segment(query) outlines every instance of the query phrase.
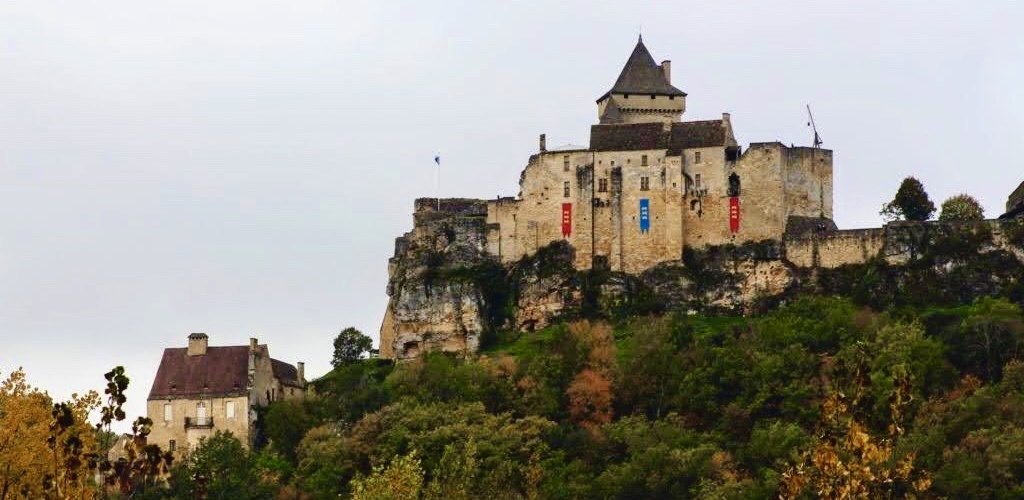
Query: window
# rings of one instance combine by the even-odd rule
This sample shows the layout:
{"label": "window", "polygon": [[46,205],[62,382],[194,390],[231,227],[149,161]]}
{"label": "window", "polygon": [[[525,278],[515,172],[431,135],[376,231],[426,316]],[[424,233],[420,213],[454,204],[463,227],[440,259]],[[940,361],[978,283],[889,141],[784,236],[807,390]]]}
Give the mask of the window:
{"label": "window", "polygon": [[702,183],[701,174],[695,174],[695,188],[699,190],[702,186]]}
{"label": "window", "polygon": [[642,155],[641,160],[641,165],[643,166],[647,166],[648,164],[648,159],[647,155]]}
{"label": "window", "polygon": [[568,198],[570,195],[570,182],[565,180],[563,188],[564,193],[564,197]]}
{"label": "window", "polygon": [[610,161],[610,166],[614,167],[615,165],[615,161],[613,160]]}
{"label": "window", "polygon": [[651,96],[650,96],[652,100],[656,98],[656,96],[652,94]]}
{"label": "window", "polygon": [[176,441],[172,439],[172,440],[169,441],[169,451],[173,452],[174,451],[176,450]]}
{"label": "window", "polygon": [[695,152],[694,155],[695,163],[700,163],[702,162],[701,153],[702,152]]}
{"label": "window", "polygon": [[649,177],[644,176],[640,178],[640,190],[643,191],[648,191],[650,187],[649,184]]}
{"label": "window", "polygon": [[728,179],[729,184],[728,193],[728,197],[736,197],[740,196],[740,189],[741,185],[739,176],[735,173],[732,173]]}
{"label": "window", "polygon": [[598,191],[601,192],[607,192],[608,190],[608,183],[606,178],[602,178],[598,180]]}
{"label": "window", "polygon": [[205,402],[198,402],[196,410],[197,420],[201,422],[205,420],[206,416],[206,406]]}
{"label": "window", "polygon": [[565,155],[563,158],[563,169],[566,173],[570,171],[570,162],[569,155]]}
{"label": "window", "polygon": [[167,422],[171,422],[172,420],[173,414],[172,405],[168,403],[164,405],[164,421]]}
{"label": "window", "polygon": [[231,419],[235,418],[235,401],[228,401],[225,405],[225,412],[226,418]]}

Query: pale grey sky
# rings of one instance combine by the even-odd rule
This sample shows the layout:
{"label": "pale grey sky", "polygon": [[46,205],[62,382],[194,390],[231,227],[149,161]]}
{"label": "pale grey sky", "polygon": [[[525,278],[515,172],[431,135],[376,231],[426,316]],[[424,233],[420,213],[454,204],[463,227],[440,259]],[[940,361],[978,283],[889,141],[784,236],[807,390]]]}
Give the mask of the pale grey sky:
{"label": "pale grey sky", "polygon": [[131,374],[130,415],[140,414],[164,346],[184,346],[188,332],[207,332],[213,345],[244,344],[251,335],[269,344],[273,357],[292,362],[305,359],[310,377],[328,370],[333,335],[350,324],[376,337],[386,300],[386,265],[396,237],[410,228],[413,198],[434,195],[432,155],[443,154],[444,196],[516,195],[519,173],[543,131],[551,144],[586,144],[597,98],[613,84],[641,29],[654,58],[673,60],[673,83],[689,94],[685,119],[714,119],[729,111],[740,142],[809,143],[804,104],[811,103],[825,146],[835,151],[835,219],[842,228],[877,226],[879,208],[906,174],[919,176],[936,202],[961,191],[978,196],[991,218],[1000,214],[1007,195],[1024,177],[1018,146],[1024,131],[1024,48],[1020,31],[1024,3],[1004,1],[494,2],[272,1],[11,0],[0,4],[0,288],[0,377],[23,365],[34,383],[63,398],[73,390],[100,389],[104,370],[123,363]]}

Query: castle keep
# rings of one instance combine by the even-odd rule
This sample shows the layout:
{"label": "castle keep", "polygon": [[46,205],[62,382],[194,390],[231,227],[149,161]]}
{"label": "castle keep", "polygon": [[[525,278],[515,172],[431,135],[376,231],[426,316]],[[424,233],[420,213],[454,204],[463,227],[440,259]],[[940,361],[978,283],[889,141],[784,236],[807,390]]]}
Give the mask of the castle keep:
{"label": "castle keep", "polygon": [[688,95],[672,85],[670,61],[657,64],[640,39],[612,87],[597,99],[598,123],[591,126],[589,148],[548,150],[542,135],[539,153],[532,155],[521,177],[519,195],[487,202],[487,251],[505,262],[515,261],[554,241],[565,239],[575,250],[575,266],[581,270],[595,266],[636,274],[666,260],[679,260],[683,247],[781,238],[791,220],[832,219],[832,152],[824,149],[785,146],[779,142],[753,143],[744,151],[736,141],[729,113],[723,113],[720,120],[682,121]]}
{"label": "castle keep", "polygon": [[[496,306],[481,298],[481,287],[458,278],[458,271],[493,263],[512,264],[559,241],[571,248],[571,266],[577,270],[598,270],[637,275],[662,264],[682,262],[683,249],[781,239],[787,231],[832,230],[832,151],[807,147],[788,147],[778,142],[753,143],[744,150],[737,142],[728,112],[716,120],[684,121],[687,94],[672,84],[671,61],[656,62],[640,38],[612,87],[596,100],[598,123],[591,126],[589,147],[547,148],[544,134],[540,136],[539,151],[531,156],[520,176],[519,196],[486,200],[417,199],[413,231],[398,239],[389,268],[389,304],[381,329],[381,357],[409,358],[425,350],[476,351],[485,322]],[[580,298],[563,296],[559,285],[536,283],[518,287],[514,326],[532,328]],[[759,279],[766,282],[782,271],[762,268]]]}

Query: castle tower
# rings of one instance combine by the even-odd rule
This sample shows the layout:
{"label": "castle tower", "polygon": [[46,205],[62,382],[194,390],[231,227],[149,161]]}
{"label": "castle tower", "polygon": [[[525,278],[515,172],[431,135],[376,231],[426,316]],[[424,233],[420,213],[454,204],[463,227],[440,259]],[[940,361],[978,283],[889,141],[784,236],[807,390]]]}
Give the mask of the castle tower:
{"label": "castle tower", "polygon": [[658,65],[640,38],[612,88],[597,99],[599,124],[663,123],[668,124],[680,121],[685,109],[686,93],[671,85],[671,62],[667,60]]}

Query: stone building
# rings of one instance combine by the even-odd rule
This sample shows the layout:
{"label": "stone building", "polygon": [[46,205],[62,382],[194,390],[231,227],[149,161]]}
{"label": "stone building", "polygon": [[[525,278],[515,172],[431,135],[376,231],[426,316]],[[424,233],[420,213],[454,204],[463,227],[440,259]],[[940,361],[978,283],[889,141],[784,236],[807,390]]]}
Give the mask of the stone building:
{"label": "stone building", "polygon": [[1006,203],[1006,213],[999,218],[1005,218],[1024,217],[1024,182],[1022,182],[1009,196]]}
{"label": "stone building", "polygon": [[736,141],[729,113],[723,113],[720,120],[682,121],[688,95],[672,85],[670,61],[657,64],[640,39],[612,87],[597,99],[598,123],[591,126],[589,148],[547,150],[543,135],[538,153],[531,156],[521,176],[519,196],[488,201],[488,251],[505,262],[513,262],[556,240],[566,239],[576,250],[576,267],[582,269],[598,266],[635,274],[664,261],[678,260],[684,247],[782,238],[790,222],[832,218],[832,153],[828,150],[806,147],[789,147],[777,142],[753,143],[744,151]]}
{"label": "stone building", "polygon": [[217,431],[229,431],[247,445],[251,445],[256,417],[255,408],[277,401],[305,398],[306,388],[303,363],[299,361],[296,366],[271,358],[268,346],[251,337],[249,345],[235,346],[208,346],[208,336],[204,333],[189,334],[187,347],[165,349],[147,401],[147,416],[154,422],[149,442],[173,451],[195,446],[202,438],[211,436]]}
{"label": "stone building", "polygon": [[[596,100],[598,122],[590,127],[589,146],[547,149],[545,134],[540,136],[539,151],[531,156],[520,176],[519,196],[482,200],[417,200],[414,230],[396,241],[396,258],[390,263],[389,304],[381,328],[381,357],[407,358],[425,349],[476,350],[480,301],[471,286],[453,281],[446,290],[432,290],[430,282],[413,293],[418,268],[403,264],[414,242],[427,242],[435,247],[420,249],[427,255],[439,255],[460,247],[482,255],[460,256],[464,263],[490,258],[507,265],[561,240],[572,246],[575,269],[597,268],[637,275],[662,263],[681,261],[684,248],[780,239],[786,234],[811,228],[833,229],[833,158],[830,150],[808,147],[788,147],[778,142],[753,143],[744,150],[736,140],[730,113],[722,113],[719,120],[683,121],[688,95],[673,84],[670,61],[656,62],[640,38],[611,88]],[[450,234],[447,244],[429,243],[427,236],[437,231]],[[544,308],[557,309],[561,300],[553,290]],[[483,231],[468,230],[480,224]],[[437,301],[437,308],[424,305]]]}

